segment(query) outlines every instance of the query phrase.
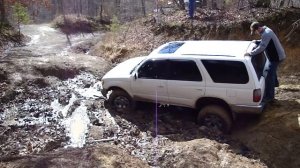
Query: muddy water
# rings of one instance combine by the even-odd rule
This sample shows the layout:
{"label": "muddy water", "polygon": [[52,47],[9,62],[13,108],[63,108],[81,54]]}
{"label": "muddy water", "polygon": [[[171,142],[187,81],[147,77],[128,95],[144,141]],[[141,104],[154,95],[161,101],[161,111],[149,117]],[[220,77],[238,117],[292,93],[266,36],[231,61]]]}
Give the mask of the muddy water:
{"label": "muddy water", "polygon": [[[83,147],[90,122],[89,118],[87,114],[87,108],[83,100],[81,105],[75,109],[71,116],[67,116],[67,113],[75,102],[79,100],[79,97],[74,94],[79,95],[81,100],[93,97],[95,95],[102,96],[99,90],[99,85],[97,90],[93,87],[81,89],[76,82],[79,82],[79,86],[81,81],[75,78],[73,80],[64,82],[64,86],[71,90],[71,98],[66,106],[62,106],[59,104],[57,99],[52,102],[51,105],[54,114],[63,114],[63,119],[60,124],[65,127],[67,135],[70,139],[68,146],[77,147]],[[41,56],[48,55],[52,55],[67,56],[70,46],[68,41],[66,35],[51,27],[47,24],[41,25],[27,25],[22,27],[22,33],[30,37],[31,39],[25,47],[20,47],[24,50],[31,51],[33,55],[37,55]],[[77,35],[69,36],[71,45],[77,45],[81,43],[89,40],[93,38],[97,38],[101,34],[98,33],[94,34]],[[82,75],[85,76],[89,76],[94,81],[88,81],[94,83],[96,78],[91,75]],[[58,86],[58,92],[60,89]]]}
{"label": "muddy water", "polygon": [[[49,126],[54,124],[59,127],[59,131],[53,130],[60,133],[54,133],[50,139],[60,139],[60,134],[66,134],[68,142],[62,146],[69,147],[83,147],[86,142],[86,135],[88,135],[88,127],[91,125],[89,117],[92,114],[87,114],[92,110],[87,110],[86,101],[90,102],[95,100],[102,96],[99,90],[101,86],[94,75],[87,73],[80,73],[79,75],[72,79],[57,82],[54,86],[45,88],[35,88],[33,85],[30,91],[35,92],[28,95],[27,86],[18,88],[16,91],[20,96],[18,101],[23,101],[19,103],[12,101],[6,104],[1,105],[4,110],[0,115],[1,122],[3,126],[8,127],[14,126],[20,128],[31,126],[41,126],[46,128],[49,133]],[[32,57],[57,56],[66,57],[73,53],[69,53],[70,46],[65,35],[53,28],[51,28],[49,24],[44,24],[40,25],[23,25],[21,30],[24,35],[30,37],[30,41],[24,47],[16,47],[6,51],[6,58],[14,57],[18,57],[26,60],[26,57]],[[103,35],[99,32],[94,34],[75,35],[69,36],[72,46],[95,39],[99,39]],[[37,151],[39,151],[46,146],[39,144]],[[22,149],[29,142],[21,142]],[[20,154],[30,153],[30,151],[23,150]],[[109,114],[104,114],[103,120],[106,120],[105,116],[109,116]],[[83,82],[88,83],[88,87],[84,85]],[[23,77],[19,77],[19,81],[21,81]],[[32,96],[35,94],[39,94],[41,95]],[[63,98],[64,103],[61,103]],[[95,112],[100,114],[100,111]],[[44,59],[47,61],[48,57]]]}
{"label": "muddy water", "polygon": [[[91,73],[83,70],[73,73],[70,77],[62,79],[59,71],[69,72],[74,68],[80,69],[86,62],[83,57],[82,62],[73,66],[69,66],[68,60],[76,59],[77,56],[68,51],[70,47],[64,35],[47,25],[29,25],[22,28],[23,33],[31,37],[31,41],[28,42],[27,46],[14,48],[8,51],[5,59],[13,62],[21,60],[23,64],[16,66],[37,67],[43,73],[38,76],[38,81],[34,77],[30,77],[31,82],[24,80],[24,74],[18,73],[13,70],[13,75],[9,75],[10,78],[17,78],[13,81],[20,81],[20,85],[14,87],[12,92],[13,98],[0,105],[0,127],[2,134],[0,134],[0,155],[4,156],[17,155],[23,155],[51,151],[60,148],[79,148],[90,145],[106,142],[116,145],[131,154],[154,165],[158,165],[158,159],[163,154],[159,152],[159,148],[169,140],[165,137],[154,133],[154,112],[151,107],[146,113],[142,112],[137,115],[122,116],[122,115],[109,112],[103,107],[104,99],[100,92],[101,85],[98,77]],[[96,38],[101,37],[101,34],[94,35],[85,35],[71,36],[71,41],[73,45],[83,43]],[[52,84],[40,87],[36,84],[40,81],[47,81]],[[48,63],[50,59],[57,64],[54,65]],[[92,73],[103,73],[101,67],[100,70]],[[37,71],[32,71],[32,76],[36,75]],[[6,82],[3,88],[9,89]],[[64,65],[57,69],[56,65]],[[5,94],[11,93],[5,90]],[[1,102],[1,96],[9,97],[1,94],[0,99]],[[131,119],[126,117],[137,117]],[[33,60],[29,64],[28,60]],[[88,54],[83,56],[90,57]],[[42,65],[36,66],[41,63]]]}
{"label": "muddy water", "polygon": [[71,44],[71,46],[70,46],[66,35],[57,30],[53,28],[52,28],[50,24],[43,24],[39,25],[23,25],[21,28],[21,32],[25,35],[29,37],[30,37],[30,41],[23,47],[18,47],[11,49],[7,52],[8,56],[11,53],[15,53],[26,52],[31,53],[30,55],[40,56],[49,55],[62,55],[60,56],[68,55],[68,51],[72,45],[73,46],[74,46],[92,39],[99,38],[101,37],[102,33],[86,34],[71,35],[69,36]]}

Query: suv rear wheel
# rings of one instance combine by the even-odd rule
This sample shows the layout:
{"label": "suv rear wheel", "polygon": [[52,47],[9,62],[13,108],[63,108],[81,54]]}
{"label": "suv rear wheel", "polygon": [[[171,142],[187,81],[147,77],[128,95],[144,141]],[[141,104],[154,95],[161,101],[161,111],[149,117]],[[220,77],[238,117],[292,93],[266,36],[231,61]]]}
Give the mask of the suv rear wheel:
{"label": "suv rear wheel", "polygon": [[116,111],[117,112],[131,112],[134,108],[134,104],[135,104],[131,97],[124,91],[122,90],[116,89],[111,91],[113,92],[110,94],[108,99],[106,103],[108,109],[111,109]]}
{"label": "suv rear wheel", "polygon": [[231,129],[232,125],[232,121],[231,117],[227,111],[222,107],[217,105],[210,105],[201,109],[198,115],[198,117],[197,119],[199,124],[203,125],[211,129],[217,129],[223,132],[224,133],[229,133]]}

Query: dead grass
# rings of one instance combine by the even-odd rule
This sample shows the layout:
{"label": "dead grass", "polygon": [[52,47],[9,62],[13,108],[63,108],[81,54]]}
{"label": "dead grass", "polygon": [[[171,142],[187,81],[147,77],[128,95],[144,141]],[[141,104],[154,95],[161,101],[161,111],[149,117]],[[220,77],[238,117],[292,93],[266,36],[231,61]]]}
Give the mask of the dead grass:
{"label": "dead grass", "polygon": [[299,56],[300,50],[300,45],[297,46],[299,47],[285,47],[285,49],[287,57],[285,61],[284,61],[282,66],[281,67],[280,72],[286,75],[290,75],[294,73],[300,73],[300,60]]}
{"label": "dead grass", "polygon": [[92,33],[97,30],[97,25],[93,20],[89,19],[84,16],[67,15],[64,17],[65,16],[60,16],[54,19],[52,25],[53,23],[53,27],[60,29],[62,32],[68,35],[72,34],[85,33]]}

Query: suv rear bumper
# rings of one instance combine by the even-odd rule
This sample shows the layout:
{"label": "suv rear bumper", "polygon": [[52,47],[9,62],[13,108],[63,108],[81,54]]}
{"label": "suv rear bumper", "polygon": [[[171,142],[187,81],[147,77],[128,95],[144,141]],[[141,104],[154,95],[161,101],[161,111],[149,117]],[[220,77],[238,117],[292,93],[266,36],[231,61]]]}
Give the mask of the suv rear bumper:
{"label": "suv rear bumper", "polygon": [[231,105],[231,108],[233,112],[238,113],[248,113],[257,114],[262,113],[263,109],[264,111],[265,103],[262,102],[260,105],[253,106],[245,105]]}

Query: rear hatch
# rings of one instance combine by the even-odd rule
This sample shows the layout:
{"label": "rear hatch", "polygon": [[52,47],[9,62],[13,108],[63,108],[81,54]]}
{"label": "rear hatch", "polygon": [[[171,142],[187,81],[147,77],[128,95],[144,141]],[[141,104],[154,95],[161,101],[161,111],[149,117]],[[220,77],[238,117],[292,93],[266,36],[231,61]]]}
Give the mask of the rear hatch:
{"label": "rear hatch", "polygon": [[251,56],[251,62],[255,71],[257,79],[259,83],[258,84],[258,89],[261,89],[261,100],[263,97],[265,92],[265,88],[266,78],[268,73],[269,65],[269,61],[266,56],[265,52],[263,52],[257,55]]}
{"label": "rear hatch", "polygon": [[[255,71],[256,77],[256,78],[258,81],[258,86],[255,87],[258,89],[260,89],[261,99],[261,101],[264,96],[265,92],[265,90],[266,78],[268,74],[268,71],[270,63],[267,57],[265,52],[262,52],[262,53],[255,55],[251,56],[251,62]],[[255,49],[256,45],[255,43],[251,43],[249,46],[247,53],[248,52],[250,52],[254,47]],[[253,94],[253,100],[254,100],[257,93],[257,92],[254,91]]]}

